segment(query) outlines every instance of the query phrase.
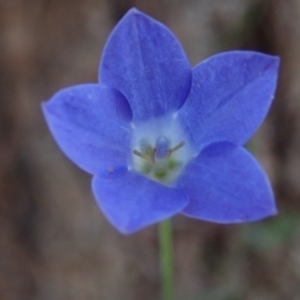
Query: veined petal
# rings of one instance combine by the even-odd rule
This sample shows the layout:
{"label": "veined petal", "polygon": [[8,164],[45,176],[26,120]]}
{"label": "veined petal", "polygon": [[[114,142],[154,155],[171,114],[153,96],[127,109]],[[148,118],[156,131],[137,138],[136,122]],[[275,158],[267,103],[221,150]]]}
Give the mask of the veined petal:
{"label": "veined petal", "polygon": [[147,226],[173,216],[182,210],[188,202],[188,198],[186,194],[176,189],[165,186],[160,184],[134,172],[127,172],[124,176],[112,179],[106,179],[95,176],[92,183],[93,191],[97,201],[104,214],[107,218],[121,233],[128,234],[135,232]]}
{"label": "veined petal", "polygon": [[190,89],[191,81],[191,70],[187,59],[179,43],[170,30],[157,21],[132,8],[118,24],[113,31],[106,45],[100,66],[99,77],[100,82],[116,89],[123,93],[128,100],[133,111],[133,121],[144,120],[174,112],[180,108],[184,102]]}
{"label": "veined petal", "polygon": [[238,145],[243,145],[252,135],[257,129],[267,114],[275,92],[278,73],[279,59],[276,57],[249,51],[234,51],[216,55],[210,58],[196,66],[193,71],[193,81],[190,93],[184,105],[179,111],[178,116],[195,146],[201,151],[205,146],[215,142],[226,141],[234,143]]}
{"label": "veined petal", "polygon": [[63,152],[74,162],[84,170],[90,173],[95,173],[110,177],[115,175],[119,175],[127,170],[127,163],[130,151],[130,141],[131,135],[130,131],[131,109],[126,99],[118,91],[95,84],[84,84],[64,89],[57,93],[47,102],[42,105],[43,111],[48,125],[57,143]]}
{"label": "veined petal", "polygon": [[217,143],[207,147],[201,152],[199,156],[189,163],[178,180],[176,187],[187,193],[190,198],[190,202],[182,212],[188,216],[204,220],[220,223],[235,223],[253,221],[258,220],[276,213],[276,209],[273,194],[268,180],[264,172],[256,161],[247,151],[240,147],[227,143]]}

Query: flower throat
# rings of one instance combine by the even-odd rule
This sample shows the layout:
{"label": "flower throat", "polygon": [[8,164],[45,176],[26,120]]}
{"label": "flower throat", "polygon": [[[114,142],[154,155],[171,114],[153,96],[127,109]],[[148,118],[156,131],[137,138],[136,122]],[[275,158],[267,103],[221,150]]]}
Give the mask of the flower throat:
{"label": "flower throat", "polygon": [[133,131],[132,150],[132,163],[131,167],[136,171],[145,176],[153,180],[169,186],[174,182],[190,159],[194,157],[194,152],[185,133],[177,122],[176,113],[162,118],[151,119],[150,121],[138,124],[132,126]]}
{"label": "flower throat", "polygon": [[145,175],[151,178],[160,182],[168,182],[170,179],[170,173],[174,173],[183,164],[179,160],[175,158],[172,154],[185,145],[185,142],[181,142],[174,147],[170,149],[170,141],[164,136],[159,136],[156,141],[155,147],[153,147],[143,139],[140,143],[140,147],[141,151],[134,149],[132,153],[144,160],[140,163],[140,172]]}

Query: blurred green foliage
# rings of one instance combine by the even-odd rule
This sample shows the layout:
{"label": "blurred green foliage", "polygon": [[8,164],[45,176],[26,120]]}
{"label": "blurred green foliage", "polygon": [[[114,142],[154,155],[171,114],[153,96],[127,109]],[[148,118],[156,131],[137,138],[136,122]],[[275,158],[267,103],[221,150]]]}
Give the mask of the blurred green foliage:
{"label": "blurred green foliage", "polygon": [[272,219],[261,222],[250,224],[245,225],[240,227],[240,235],[241,239],[246,246],[250,249],[254,251],[266,251],[283,246],[290,241],[295,235],[299,227],[299,222],[300,218],[299,214],[291,213],[282,213]]}

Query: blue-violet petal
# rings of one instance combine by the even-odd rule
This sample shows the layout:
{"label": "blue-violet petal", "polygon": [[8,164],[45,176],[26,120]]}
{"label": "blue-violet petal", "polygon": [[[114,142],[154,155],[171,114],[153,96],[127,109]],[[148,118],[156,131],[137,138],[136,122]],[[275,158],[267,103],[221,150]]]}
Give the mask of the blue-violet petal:
{"label": "blue-violet petal", "polygon": [[273,194],[268,180],[264,172],[254,158],[244,149],[235,145],[221,142],[209,146],[202,151],[199,156],[189,163],[178,180],[176,187],[187,193],[191,200],[182,212],[188,216],[199,219],[209,221],[220,223],[233,223],[246,222],[258,220],[276,213],[276,209]]}
{"label": "blue-violet petal", "polygon": [[171,217],[179,212],[185,207],[188,202],[188,198],[186,194],[181,191],[160,184],[134,172],[127,172],[124,176],[111,179],[106,179],[95,176],[92,183],[93,192],[101,209],[107,218],[120,232],[127,234],[135,232],[147,226]]}
{"label": "blue-violet petal", "polygon": [[178,116],[190,137],[191,141],[198,150],[202,150],[205,146],[215,142],[226,141],[234,143],[238,145],[243,145],[252,135],[265,118],[273,98],[275,91],[278,73],[279,58],[255,52],[247,51],[232,51],[219,54],[212,57],[197,65],[193,70],[193,79],[191,91],[184,105],[179,111]]}
{"label": "blue-violet petal", "polygon": [[130,152],[130,140],[131,136],[130,131],[131,109],[126,99],[118,91],[95,84],[84,84],[61,90],[56,94],[47,102],[43,104],[43,111],[48,125],[57,143],[63,152],[75,163],[84,170],[92,174],[96,173],[105,177],[118,176],[126,171]]}
{"label": "blue-violet petal", "polygon": [[117,89],[125,95],[129,102],[133,111],[133,121],[140,121],[174,112],[180,108],[185,101],[191,85],[191,71],[188,61],[180,44],[170,30],[160,23],[135,9],[131,9],[116,26],[109,38],[105,48],[99,72],[99,78],[100,82],[106,85]]}

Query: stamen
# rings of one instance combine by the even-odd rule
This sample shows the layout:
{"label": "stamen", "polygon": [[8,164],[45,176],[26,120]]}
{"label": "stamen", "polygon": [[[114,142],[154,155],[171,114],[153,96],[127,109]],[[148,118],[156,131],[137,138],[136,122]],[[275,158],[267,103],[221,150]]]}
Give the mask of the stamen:
{"label": "stamen", "polygon": [[146,160],[149,160],[149,157],[146,155],[142,153],[137,150],[133,150],[133,154],[134,154]]}
{"label": "stamen", "polygon": [[152,163],[155,163],[155,155],[157,150],[156,149],[155,147],[154,150],[153,148],[150,155],[150,159]]}
{"label": "stamen", "polygon": [[140,142],[140,151],[146,155],[149,156],[151,156],[151,154],[153,150],[152,146],[148,143],[146,139],[142,139]]}
{"label": "stamen", "polygon": [[168,156],[172,155],[171,154],[179,149],[185,145],[185,142],[181,141],[183,142],[181,142],[176,146],[170,149],[169,152]]}

